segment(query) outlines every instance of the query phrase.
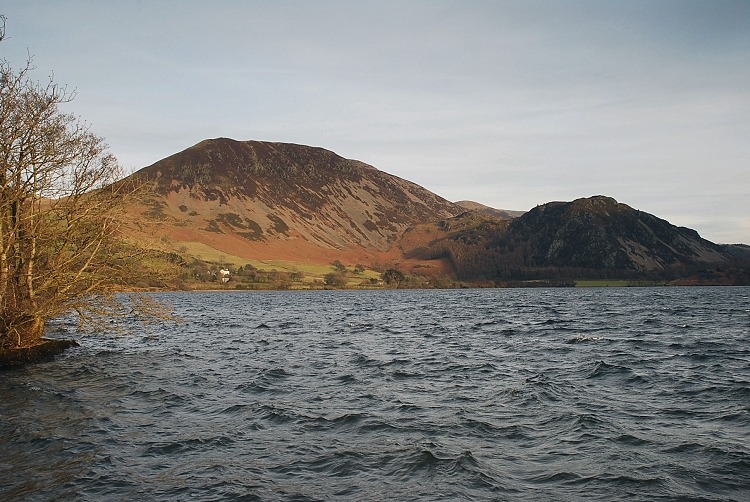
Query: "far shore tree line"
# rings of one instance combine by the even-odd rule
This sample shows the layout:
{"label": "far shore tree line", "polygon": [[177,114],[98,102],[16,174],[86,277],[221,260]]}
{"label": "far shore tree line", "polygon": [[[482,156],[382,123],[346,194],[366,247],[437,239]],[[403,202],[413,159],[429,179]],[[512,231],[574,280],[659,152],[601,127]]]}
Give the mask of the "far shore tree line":
{"label": "far shore tree line", "polygon": [[[171,252],[169,260],[180,265],[177,285],[185,289],[208,287],[221,287],[225,289],[322,289],[356,287],[362,288],[386,287],[391,286],[396,287],[405,282],[405,276],[398,271],[399,280],[393,279],[393,269],[377,277],[366,277],[364,274],[367,269],[364,265],[358,264],[347,268],[339,259],[331,263],[329,272],[321,276],[300,271],[262,270],[249,263],[237,266],[223,262],[206,262],[197,257],[185,259]],[[227,280],[223,280],[222,270],[226,273]],[[168,283],[161,286],[168,287]]]}
{"label": "far shore tree line", "polygon": [[125,283],[126,287],[150,290],[181,290],[204,289],[247,290],[327,289],[395,289],[402,288],[415,289],[472,287],[471,283],[457,281],[449,277],[435,277],[418,274],[407,274],[396,268],[386,268],[378,264],[365,265],[359,264],[346,266],[339,259],[331,262],[327,273],[315,273],[293,270],[261,269],[249,263],[237,266],[224,260],[216,261],[206,261],[200,258],[171,252],[162,254],[161,262],[151,268],[162,273],[152,275],[140,274],[136,280]]}

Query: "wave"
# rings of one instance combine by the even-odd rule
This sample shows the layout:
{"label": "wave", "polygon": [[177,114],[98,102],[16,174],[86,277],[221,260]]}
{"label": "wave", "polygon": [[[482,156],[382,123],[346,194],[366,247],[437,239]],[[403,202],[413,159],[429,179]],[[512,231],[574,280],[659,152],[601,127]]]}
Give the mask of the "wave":
{"label": "wave", "polygon": [[611,364],[601,360],[596,362],[593,369],[585,376],[590,379],[603,378],[613,376],[632,375],[632,368],[623,365],[615,364]]}
{"label": "wave", "polygon": [[152,443],[145,445],[144,456],[165,456],[184,455],[191,452],[208,450],[213,451],[226,449],[234,445],[235,439],[225,436],[217,436],[205,439],[199,438]]}
{"label": "wave", "polygon": [[570,339],[565,343],[572,344],[592,342],[599,342],[605,340],[603,337],[582,335],[579,335],[575,337]]}
{"label": "wave", "polygon": [[[490,290],[326,293],[284,292],[264,294],[202,295],[174,294],[186,322],[153,327],[154,336],[83,337],[81,348],[52,362],[6,373],[0,390],[1,500],[17,499],[396,500],[746,500],[750,483],[750,453],[746,445],[750,419],[746,289],[613,288],[605,290]],[[231,327],[216,320],[232,315]]]}

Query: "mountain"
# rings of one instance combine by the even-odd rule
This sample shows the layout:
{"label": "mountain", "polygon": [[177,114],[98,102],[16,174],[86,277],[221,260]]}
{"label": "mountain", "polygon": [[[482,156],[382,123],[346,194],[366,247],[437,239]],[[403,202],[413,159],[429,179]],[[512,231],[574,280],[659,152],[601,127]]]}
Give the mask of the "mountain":
{"label": "mountain", "polygon": [[736,247],[719,246],[700,237],[694,230],[675,226],[653,215],[636,210],[609,197],[596,196],[568,202],[553,202],[539,206],[510,221],[496,221],[463,215],[442,221],[433,231],[437,236],[428,245],[405,250],[407,255],[420,258],[448,258],[457,277],[464,279],[526,279],[539,277],[640,278],[670,278],[687,276],[703,268],[732,264],[739,253]]}
{"label": "mountain", "polygon": [[656,279],[695,278],[695,282],[724,283],[749,275],[750,248],[740,245],[720,246],[701,238],[694,230],[683,228],[602,195],[568,202],[550,202],[524,213],[494,209],[471,201],[451,202],[411,182],[386,173],[360,161],[346,159],[323,148],[284,143],[219,139],[206,140],[132,174],[152,188],[145,199],[127,210],[125,238],[159,251],[183,268],[182,277],[196,277],[183,270],[193,257],[204,262],[235,264],[266,263],[290,271],[299,270],[300,264],[318,264],[316,270],[306,269],[305,281],[320,281],[336,260],[357,270],[371,269],[357,280],[377,282],[377,271],[393,267],[407,274],[424,278],[424,284],[444,279],[498,283],[544,279],[592,278]]}
{"label": "mountain", "polygon": [[133,225],[144,235],[159,235],[175,248],[194,249],[196,244],[238,257],[311,261],[328,264],[332,259],[377,260],[387,253],[405,230],[415,225],[461,214],[464,209],[413,183],[381,171],[362,162],[343,158],[326,149],[293,144],[220,138],[203,141],[137,172],[133,176],[152,184],[154,193],[140,210],[142,216]]}

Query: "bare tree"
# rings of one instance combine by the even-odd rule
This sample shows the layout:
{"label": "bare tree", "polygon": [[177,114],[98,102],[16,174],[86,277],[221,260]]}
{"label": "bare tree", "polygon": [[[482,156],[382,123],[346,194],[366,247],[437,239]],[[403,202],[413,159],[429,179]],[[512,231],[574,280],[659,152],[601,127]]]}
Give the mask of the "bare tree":
{"label": "bare tree", "polygon": [[[125,308],[113,289],[128,275],[137,258],[117,237],[117,211],[138,189],[131,184],[122,180],[120,167],[102,139],[90,132],[87,124],[76,117],[62,112],[60,106],[71,101],[75,95],[52,81],[40,84],[31,78],[31,61],[16,72],[5,59],[0,64],[0,348],[31,346],[40,341],[47,320],[75,310],[82,321],[94,321],[104,316],[123,312]],[[157,312],[146,296],[130,298],[127,312],[134,307],[148,313]],[[3,17],[0,21],[0,40],[5,34]]]}

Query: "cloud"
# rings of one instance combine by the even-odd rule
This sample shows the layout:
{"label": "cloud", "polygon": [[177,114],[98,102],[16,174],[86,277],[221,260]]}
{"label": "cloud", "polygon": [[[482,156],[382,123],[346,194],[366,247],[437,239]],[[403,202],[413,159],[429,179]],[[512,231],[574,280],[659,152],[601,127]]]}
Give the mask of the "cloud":
{"label": "cloud", "polygon": [[307,2],[136,2],[109,3],[30,1],[8,7],[10,42],[4,42],[14,60],[24,59],[26,46],[37,55],[36,66],[79,89],[71,109],[88,119],[127,166],[144,166],[208,137],[279,140],[321,146],[411,180],[451,199],[470,199],[504,208],[526,209],[540,203],[602,193],[686,226],[693,226],[712,239],[750,242],[747,224],[733,215],[750,214],[746,166],[750,156],[746,126],[750,121],[750,22],[750,3],[742,1],[523,1]]}

